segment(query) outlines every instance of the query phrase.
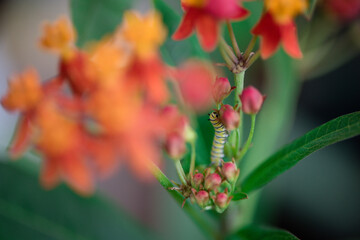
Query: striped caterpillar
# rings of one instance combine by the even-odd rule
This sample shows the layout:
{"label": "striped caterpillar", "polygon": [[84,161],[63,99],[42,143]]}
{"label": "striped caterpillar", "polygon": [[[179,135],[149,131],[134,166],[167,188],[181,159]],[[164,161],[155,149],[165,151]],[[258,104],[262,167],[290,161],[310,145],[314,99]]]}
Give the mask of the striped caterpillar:
{"label": "striped caterpillar", "polygon": [[221,122],[219,119],[219,113],[215,111],[210,114],[209,115],[209,119],[215,130],[215,133],[211,151],[211,163],[215,165],[215,166],[219,166],[224,156],[224,146],[228,136],[229,136],[227,131],[225,127]]}

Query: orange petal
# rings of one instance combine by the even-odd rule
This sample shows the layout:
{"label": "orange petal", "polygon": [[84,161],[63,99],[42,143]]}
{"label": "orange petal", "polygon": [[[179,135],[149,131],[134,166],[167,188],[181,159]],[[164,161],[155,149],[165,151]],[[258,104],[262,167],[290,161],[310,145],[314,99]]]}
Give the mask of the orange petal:
{"label": "orange petal", "polygon": [[20,116],[20,117],[17,124],[16,132],[13,139],[11,145],[10,143],[9,152],[11,157],[16,158],[20,156],[25,151],[29,144],[29,139],[31,134],[30,121],[30,115],[29,113],[25,113]]}
{"label": "orange petal", "polygon": [[219,32],[219,28],[217,20],[212,17],[213,16],[202,14],[198,19],[196,23],[197,31],[198,38],[201,46],[207,51],[212,51],[216,47],[218,39]]}
{"label": "orange petal", "polygon": [[94,162],[96,167],[96,170],[103,176],[107,176],[115,171],[119,163],[117,156],[117,149],[112,142],[111,139],[102,138],[100,137],[96,137],[98,138],[93,138],[89,139],[87,148],[88,147],[90,155]]}
{"label": "orange petal", "polygon": [[187,12],[186,11],[183,18],[178,28],[172,36],[172,39],[175,40],[181,40],[187,38],[192,32],[195,26],[195,22],[197,17],[199,13],[198,11],[190,8],[189,9]]}
{"label": "orange petal", "polygon": [[260,45],[261,56],[265,59],[269,57],[275,52],[278,47],[281,40],[281,34],[278,25],[274,22],[272,17],[269,13],[265,13],[255,27],[251,30],[254,35],[259,35],[262,37]]}
{"label": "orange petal", "polygon": [[299,46],[297,35],[296,26],[293,20],[290,23],[283,25],[280,26],[281,36],[284,48],[287,53],[294,58],[302,58],[302,53]]}

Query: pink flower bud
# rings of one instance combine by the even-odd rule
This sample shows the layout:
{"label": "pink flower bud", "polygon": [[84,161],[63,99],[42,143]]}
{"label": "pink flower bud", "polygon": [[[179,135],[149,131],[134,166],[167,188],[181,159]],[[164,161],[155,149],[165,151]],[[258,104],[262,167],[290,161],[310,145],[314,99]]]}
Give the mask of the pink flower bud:
{"label": "pink flower bud", "polygon": [[180,159],[183,155],[185,153],[186,149],[185,141],[183,137],[176,133],[173,133],[168,135],[166,140],[165,147],[166,152],[168,153],[171,158],[176,159]]}
{"label": "pink flower bud", "polygon": [[213,97],[216,104],[218,104],[222,102],[231,92],[232,89],[230,83],[227,78],[219,77],[221,78],[217,78],[213,87],[212,92]]}
{"label": "pink flower bud", "polygon": [[228,105],[223,105],[220,110],[220,117],[221,121],[225,126],[228,131],[230,131],[236,129],[239,125],[240,121],[240,117],[239,113],[234,110],[232,106]]}
{"label": "pink flower bud", "polygon": [[218,193],[216,196],[215,200],[215,204],[222,209],[226,208],[230,202],[231,198],[230,199],[226,193]]}
{"label": "pink flower bud", "polygon": [[239,96],[241,100],[242,104],[242,111],[247,114],[257,114],[261,108],[262,105],[264,100],[264,96],[255,88],[251,86],[250,86],[246,88],[245,88],[240,96]]}
{"label": "pink flower bud", "polygon": [[234,182],[238,178],[240,171],[237,167],[233,162],[225,162],[222,167],[222,173],[226,179],[230,182]]}
{"label": "pink flower bud", "polygon": [[193,193],[195,196],[196,201],[200,207],[204,208],[205,207],[209,204],[210,196],[209,198],[209,193],[206,191],[202,190],[196,193],[196,190],[194,189],[192,189]]}
{"label": "pink flower bud", "polygon": [[220,186],[221,184],[222,179],[221,178],[218,173],[214,173],[210,174],[206,177],[205,182],[205,189],[212,190],[214,190]]}
{"label": "pink flower bud", "polygon": [[201,184],[203,184],[204,176],[202,173],[198,173],[194,175],[193,178],[193,182],[196,188],[197,186],[197,188],[200,187]]}

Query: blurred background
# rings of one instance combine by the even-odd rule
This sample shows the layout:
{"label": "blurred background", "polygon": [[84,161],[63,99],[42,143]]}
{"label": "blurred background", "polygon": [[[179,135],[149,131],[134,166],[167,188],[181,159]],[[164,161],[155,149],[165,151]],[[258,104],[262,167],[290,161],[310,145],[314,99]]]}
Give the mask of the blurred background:
{"label": "blurred background", "polygon": [[[360,239],[360,138],[356,137],[321,150],[308,157],[264,188],[255,217],[255,222],[287,229],[301,239]],[[359,13],[349,19],[339,18],[324,1],[316,10],[314,20],[310,23],[304,19],[299,20],[299,33],[305,56],[304,60],[296,62],[298,75],[296,79],[301,86],[294,116],[289,116],[289,132],[284,128],[282,140],[275,143],[278,147],[304,134],[308,131],[334,118],[360,109],[360,24]],[[57,72],[57,60],[56,56],[43,52],[37,46],[43,20],[53,21],[61,15],[70,16],[69,2],[65,0],[1,0],[0,5],[0,96],[4,95],[7,89],[7,78],[29,66],[35,66],[43,80],[51,77]],[[140,182],[123,166],[114,176],[99,183],[99,191],[118,205],[120,209],[155,232],[158,239],[205,239],[185,214],[156,181],[149,183]],[[0,108],[0,152],[4,152],[14,131],[17,115],[11,114]],[[264,76],[263,63],[259,62],[247,72],[247,81],[256,86],[264,86]],[[4,237],[10,226],[10,221],[17,221],[18,231],[23,231],[21,220],[7,218],[6,205],[0,208],[0,239],[14,239]],[[133,7],[143,11],[150,7],[150,1],[136,0]],[[170,178],[177,179],[172,166],[169,163],[166,172],[170,172]],[[43,203],[43,209],[56,208],[56,202]],[[3,185],[17,185],[12,179],[1,179]],[[32,239],[57,239],[45,234]],[[89,214],[83,218],[90,222],[98,216]],[[171,4],[180,10],[179,3],[171,0]],[[75,214],[88,214],[77,212],[76,208],[68,208]],[[214,61],[220,61],[216,53],[213,53]],[[97,226],[105,229],[108,223],[104,222],[104,226]],[[21,196],[25,202],[27,196]],[[38,229],[27,229],[31,232]]]}

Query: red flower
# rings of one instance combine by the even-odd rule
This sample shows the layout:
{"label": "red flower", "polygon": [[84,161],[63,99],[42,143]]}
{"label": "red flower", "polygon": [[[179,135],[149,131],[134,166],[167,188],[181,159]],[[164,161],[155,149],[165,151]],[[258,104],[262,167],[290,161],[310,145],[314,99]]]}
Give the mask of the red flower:
{"label": "red flower", "polygon": [[298,43],[296,30],[296,26],[293,20],[285,23],[277,23],[269,12],[266,12],[262,17],[256,26],[252,29],[252,33],[256,35],[261,35],[262,39],[260,46],[261,55],[264,59],[269,58],[277,49],[281,42],[282,43],[285,51],[291,56],[295,58],[302,58],[302,53]]}
{"label": "red flower", "polygon": [[213,82],[214,76],[211,68],[207,65],[202,62],[198,61],[188,61],[180,67],[177,73],[177,77],[181,93],[185,102],[189,107],[198,112],[202,112],[207,111],[211,107],[212,103],[212,92]]}
{"label": "red flower", "polygon": [[187,1],[183,0],[182,5],[185,12],[184,16],[178,28],[172,37],[175,40],[181,40],[190,36],[194,29],[196,29],[201,46],[207,51],[213,50],[216,46],[219,33],[220,21],[225,20],[238,20],[248,16],[248,11],[237,4],[237,0],[218,0],[196,1]]}
{"label": "red flower", "polygon": [[360,1],[358,0],[326,0],[328,1],[324,1],[324,3],[330,12],[336,16],[338,18],[343,21],[349,21],[353,19],[354,19],[360,15]]}

